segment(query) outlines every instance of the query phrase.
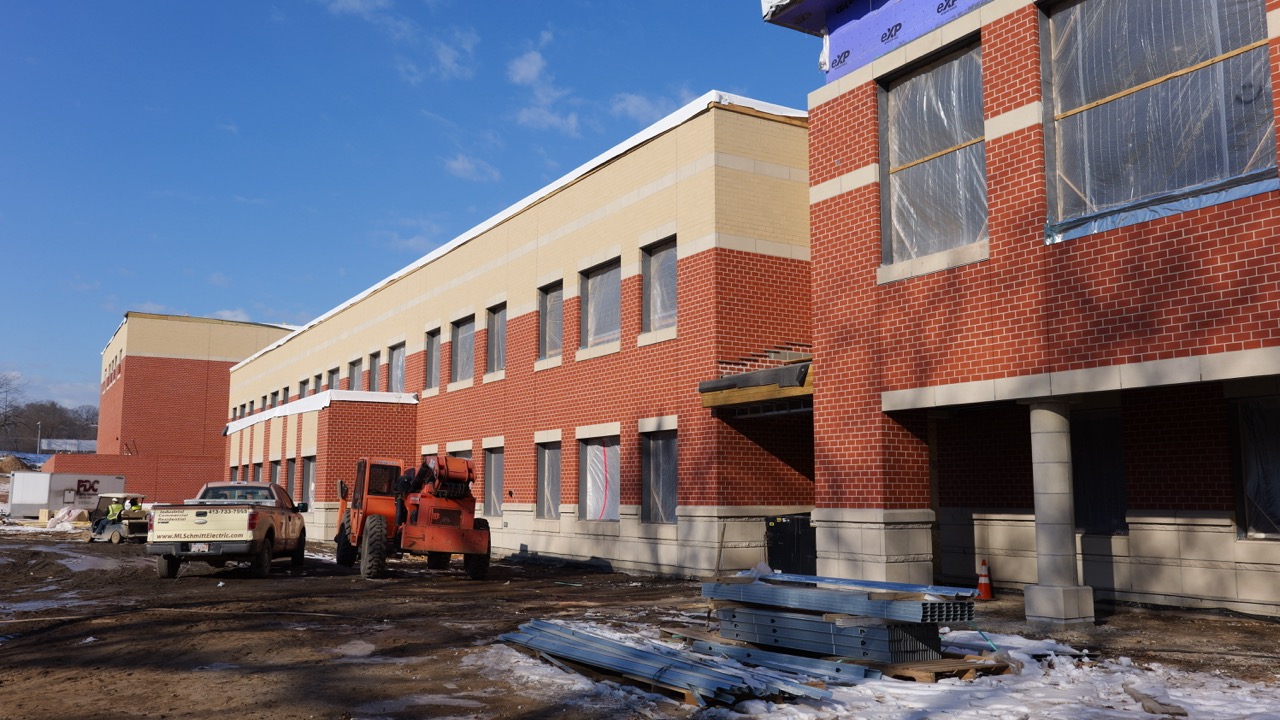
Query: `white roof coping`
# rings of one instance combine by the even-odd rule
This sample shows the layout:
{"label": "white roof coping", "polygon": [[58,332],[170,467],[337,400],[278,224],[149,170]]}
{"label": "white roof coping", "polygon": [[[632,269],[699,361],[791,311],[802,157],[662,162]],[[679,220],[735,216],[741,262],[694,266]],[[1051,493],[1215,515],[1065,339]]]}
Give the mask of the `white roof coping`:
{"label": "white roof coping", "polygon": [[715,90],[711,90],[660,120],[495,215],[327,312],[233,366],[230,371],[234,371],[263,355],[285,344],[301,333],[352,306],[386,286],[452,251],[591,172],[595,169],[701,114],[714,104],[741,106],[764,113],[786,117],[807,118],[807,112]]}

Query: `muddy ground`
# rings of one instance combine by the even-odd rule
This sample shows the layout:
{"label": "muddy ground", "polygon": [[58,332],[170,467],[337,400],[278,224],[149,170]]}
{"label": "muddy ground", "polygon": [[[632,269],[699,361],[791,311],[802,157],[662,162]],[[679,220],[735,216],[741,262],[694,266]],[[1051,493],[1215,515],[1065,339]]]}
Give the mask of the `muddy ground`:
{"label": "muddy ground", "polygon": [[[95,718],[393,718],[432,717],[538,719],[689,717],[692,711],[639,693],[554,676],[559,671],[530,669],[532,661],[503,647],[497,636],[532,618],[566,618],[652,631],[662,624],[705,616],[697,582],[625,575],[566,565],[496,562],[487,581],[468,581],[457,562],[449,571],[431,571],[417,560],[394,561],[390,578],[371,582],[332,562],[330,546],[317,544],[300,571],[279,560],[269,580],[252,580],[245,569],[186,565],[177,580],[161,581],[141,545],[85,544],[78,535],[0,531],[0,720]],[[1105,613],[1097,627],[1068,631],[1029,627],[1022,620],[1019,596],[979,606],[977,626],[986,631],[1052,638],[1111,657],[1223,673],[1249,680],[1277,682],[1280,623],[1231,615],[1126,609]]]}

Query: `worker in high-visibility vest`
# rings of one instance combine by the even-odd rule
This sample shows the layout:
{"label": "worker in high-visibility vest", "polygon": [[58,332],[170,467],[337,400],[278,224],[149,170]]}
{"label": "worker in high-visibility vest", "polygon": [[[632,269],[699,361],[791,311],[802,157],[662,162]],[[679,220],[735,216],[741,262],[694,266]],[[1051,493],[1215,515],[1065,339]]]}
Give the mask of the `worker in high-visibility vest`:
{"label": "worker in high-visibility vest", "polygon": [[98,520],[94,527],[93,532],[98,535],[104,530],[106,526],[114,522],[118,521],[120,515],[125,509],[122,498],[114,498],[108,508],[106,516]]}

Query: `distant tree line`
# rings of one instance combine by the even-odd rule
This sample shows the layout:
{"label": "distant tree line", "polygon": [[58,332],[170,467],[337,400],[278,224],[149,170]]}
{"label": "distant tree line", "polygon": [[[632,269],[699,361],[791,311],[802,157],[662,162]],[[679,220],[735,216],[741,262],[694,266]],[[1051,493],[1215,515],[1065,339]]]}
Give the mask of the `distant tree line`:
{"label": "distant tree line", "polygon": [[0,372],[0,451],[36,452],[38,438],[77,439],[91,440],[97,438],[98,408],[92,405],[84,405],[73,408],[65,407],[54,401],[26,401],[19,374]]}

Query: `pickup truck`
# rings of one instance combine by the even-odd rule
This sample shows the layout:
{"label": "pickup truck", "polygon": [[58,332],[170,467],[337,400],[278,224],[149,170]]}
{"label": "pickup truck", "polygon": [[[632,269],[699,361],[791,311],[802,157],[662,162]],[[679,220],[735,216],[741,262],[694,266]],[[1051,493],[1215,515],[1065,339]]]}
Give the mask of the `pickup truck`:
{"label": "pickup truck", "polygon": [[175,578],[183,562],[204,561],[215,567],[222,567],[229,561],[251,561],[251,574],[256,577],[268,577],[273,559],[288,556],[296,568],[304,562],[306,535],[303,514],[307,509],[306,503],[295,505],[283,487],[273,483],[233,481],[206,484],[196,498],[177,504],[153,506],[149,519],[146,553],[157,556],[157,572],[160,578]]}

